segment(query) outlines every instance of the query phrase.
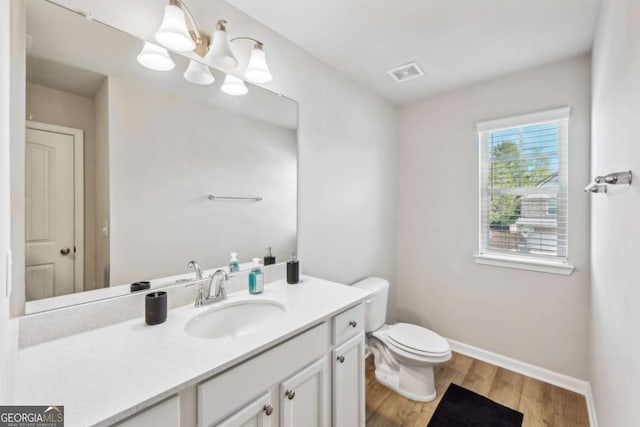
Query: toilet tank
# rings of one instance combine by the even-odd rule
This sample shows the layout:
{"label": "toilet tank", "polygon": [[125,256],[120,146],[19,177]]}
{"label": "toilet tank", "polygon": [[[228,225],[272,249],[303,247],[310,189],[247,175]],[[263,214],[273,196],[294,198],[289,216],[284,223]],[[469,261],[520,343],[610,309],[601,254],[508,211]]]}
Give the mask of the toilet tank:
{"label": "toilet tank", "polygon": [[373,332],[385,324],[386,318],[389,283],[387,280],[375,277],[369,277],[353,284],[352,286],[365,290],[369,294],[365,302],[365,332]]}

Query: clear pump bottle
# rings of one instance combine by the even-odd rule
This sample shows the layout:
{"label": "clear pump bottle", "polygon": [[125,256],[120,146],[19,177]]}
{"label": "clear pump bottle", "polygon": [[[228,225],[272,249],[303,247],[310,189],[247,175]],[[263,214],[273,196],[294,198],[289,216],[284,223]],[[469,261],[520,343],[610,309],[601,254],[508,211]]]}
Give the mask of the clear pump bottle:
{"label": "clear pump bottle", "polygon": [[260,268],[260,258],[254,258],[252,270],[249,275],[249,292],[252,294],[259,294],[263,292],[264,288],[264,275]]}
{"label": "clear pump bottle", "polygon": [[234,252],[230,253],[231,258],[229,264],[229,271],[230,273],[234,273],[239,271],[239,264],[237,256],[238,254]]}

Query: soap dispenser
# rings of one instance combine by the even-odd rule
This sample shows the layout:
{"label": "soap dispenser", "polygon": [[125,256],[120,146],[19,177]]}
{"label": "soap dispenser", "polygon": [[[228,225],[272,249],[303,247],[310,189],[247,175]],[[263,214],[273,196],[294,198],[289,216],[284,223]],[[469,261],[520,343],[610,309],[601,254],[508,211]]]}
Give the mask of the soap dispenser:
{"label": "soap dispenser", "polygon": [[264,288],[264,275],[260,268],[260,258],[253,258],[253,264],[252,270],[249,275],[249,292],[252,294],[259,294],[263,292]]}
{"label": "soap dispenser", "polygon": [[288,284],[297,284],[299,281],[299,269],[300,263],[293,251],[291,258],[287,262],[287,271],[286,275]]}
{"label": "soap dispenser", "polygon": [[231,257],[229,265],[229,272],[232,273],[238,272],[240,268],[239,269],[239,264],[237,256],[238,254],[234,252],[231,252],[230,255]]}
{"label": "soap dispenser", "polygon": [[267,252],[264,258],[264,266],[272,265],[276,263],[276,259],[274,255],[272,254],[271,247],[266,248]]}

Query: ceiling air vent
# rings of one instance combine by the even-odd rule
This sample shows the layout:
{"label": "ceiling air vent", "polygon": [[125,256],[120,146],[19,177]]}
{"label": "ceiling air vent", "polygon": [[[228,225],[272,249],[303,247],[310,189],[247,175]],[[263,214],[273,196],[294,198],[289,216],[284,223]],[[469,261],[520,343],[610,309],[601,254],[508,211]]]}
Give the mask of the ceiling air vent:
{"label": "ceiling air vent", "polygon": [[388,70],[387,73],[393,80],[399,83],[411,80],[417,78],[421,77],[425,74],[420,68],[417,63],[414,62],[407,64]]}

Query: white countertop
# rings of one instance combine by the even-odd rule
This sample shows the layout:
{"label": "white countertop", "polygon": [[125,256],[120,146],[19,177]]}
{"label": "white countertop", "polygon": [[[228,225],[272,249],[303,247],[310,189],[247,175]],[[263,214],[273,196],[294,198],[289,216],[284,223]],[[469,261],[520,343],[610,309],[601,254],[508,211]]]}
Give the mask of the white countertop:
{"label": "white countertop", "polygon": [[107,425],[123,419],[185,388],[224,370],[297,334],[364,300],[367,294],[363,290],[315,278],[304,276],[298,285],[288,285],[283,281],[266,284],[263,294],[251,297],[246,290],[230,294],[227,301],[251,298],[272,299],[283,303],[286,308],[285,315],[268,329],[255,334],[231,338],[205,339],[192,337],[184,331],[185,323],[194,316],[216,306],[196,308],[191,305],[170,310],[165,323],[153,326],[145,325],[143,312],[139,318],[25,348],[17,352],[15,404],[64,405],[66,426]]}

